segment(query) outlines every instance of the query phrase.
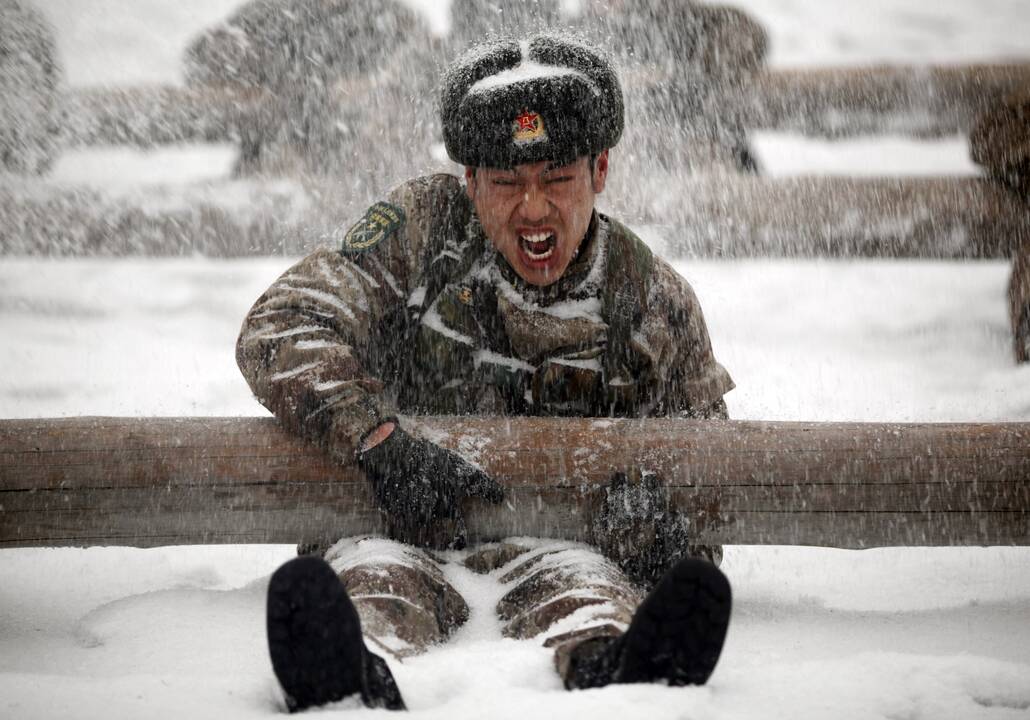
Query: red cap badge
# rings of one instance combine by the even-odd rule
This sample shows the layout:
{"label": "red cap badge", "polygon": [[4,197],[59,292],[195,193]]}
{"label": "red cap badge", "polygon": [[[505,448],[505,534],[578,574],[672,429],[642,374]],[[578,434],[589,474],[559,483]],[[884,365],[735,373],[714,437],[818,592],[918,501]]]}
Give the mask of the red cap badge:
{"label": "red cap badge", "polygon": [[513,139],[516,144],[527,144],[548,139],[544,125],[543,118],[536,112],[525,110],[516,117],[512,124]]}

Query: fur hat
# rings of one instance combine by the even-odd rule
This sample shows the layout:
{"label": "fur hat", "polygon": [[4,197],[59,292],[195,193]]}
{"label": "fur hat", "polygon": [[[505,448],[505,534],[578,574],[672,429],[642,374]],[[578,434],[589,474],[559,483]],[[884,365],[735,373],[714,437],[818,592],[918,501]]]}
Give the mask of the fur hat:
{"label": "fur hat", "polygon": [[625,122],[622,91],[611,60],[578,38],[540,33],[525,40],[503,39],[475,45],[458,58],[444,74],[441,91],[441,118],[446,151],[454,161],[467,166],[509,168],[519,164],[543,161],[567,162],[584,155],[593,155],[618,143]]}

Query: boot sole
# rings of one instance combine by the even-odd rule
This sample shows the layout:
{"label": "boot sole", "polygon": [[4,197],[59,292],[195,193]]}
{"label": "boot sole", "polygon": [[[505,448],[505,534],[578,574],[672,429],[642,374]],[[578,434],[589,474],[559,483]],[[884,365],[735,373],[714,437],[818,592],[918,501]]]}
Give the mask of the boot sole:
{"label": "boot sole", "polygon": [[364,645],[358,615],[341,582],[328,564],[316,556],[303,556],[287,562],[274,573],[269,584],[267,600],[267,636],[273,669],[286,695],[287,706],[291,712],[336,701],[362,691]]}
{"label": "boot sole", "polygon": [[640,605],[624,637],[624,653],[617,682],[648,682],[664,679],[671,685],[702,685],[708,680],[719,659],[728,627],[732,604],[732,595],[729,583],[724,574],[712,564],[703,561],[688,559],[679,562],[665,574],[651,593]]}

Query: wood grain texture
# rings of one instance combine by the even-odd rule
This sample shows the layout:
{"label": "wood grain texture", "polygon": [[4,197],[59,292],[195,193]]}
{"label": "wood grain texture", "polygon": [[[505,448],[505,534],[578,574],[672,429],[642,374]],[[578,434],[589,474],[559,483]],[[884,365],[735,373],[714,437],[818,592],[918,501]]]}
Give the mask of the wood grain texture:
{"label": "wood grain texture", "polygon": [[[472,540],[521,535],[590,540],[590,518],[601,490],[614,472],[637,466],[657,472],[669,486],[673,504],[690,515],[698,541],[729,544],[800,544],[852,548],[897,545],[1030,544],[1030,424],[882,424],[522,418],[422,418],[408,419],[421,433],[477,462],[506,486],[507,502],[498,508],[470,500],[466,509]],[[0,547],[51,545],[154,545],[204,543],[292,542],[382,531],[382,523],[361,474],[354,467],[336,462],[320,449],[291,436],[267,418],[72,418],[51,420],[0,420]]]}

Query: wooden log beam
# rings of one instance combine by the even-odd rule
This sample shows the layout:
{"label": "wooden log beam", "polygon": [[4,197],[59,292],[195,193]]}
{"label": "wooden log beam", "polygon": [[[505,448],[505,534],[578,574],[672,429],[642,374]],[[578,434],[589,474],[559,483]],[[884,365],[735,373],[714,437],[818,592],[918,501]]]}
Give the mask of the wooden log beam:
{"label": "wooden log beam", "polygon": [[318,197],[318,189],[308,187],[296,180],[234,181],[177,187],[142,187],[127,193],[106,193],[95,188],[59,186],[43,181],[11,176],[0,178],[0,255],[75,256],[119,257],[123,256],[176,257],[199,254],[211,257],[232,257],[280,254],[301,255],[319,241],[320,230],[346,221],[349,208],[342,204],[338,209],[326,210]]}
{"label": "wooden log beam", "polygon": [[[668,242],[663,252],[671,256],[704,256],[1002,258],[1030,239],[1030,214],[1018,199],[996,183],[976,178],[834,178],[810,177],[775,179],[728,175],[676,180],[676,195],[643,191],[631,198],[612,198],[618,216],[642,224],[660,222]],[[276,254],[302,254],[321,241],[323,233],[344,223],[360,209],[332,186],[290,181],[237,181],[187,188],[171,194],[167,188],[141,189],[130,195],[106,195],[88,188],[66,188],[20,178],[0,181],[0,254],[63,256],[175,256],[199,254],[224,257]]]}
{"label": "wooden log beam", "polygon": [[[471,500],[465,507],[473,539],[521,535],[589,540],[589,519],[601,489],[616,470],[640,466],[656,471],[668,483],[673,504],[690,515],[698,541],[729,544],[800,544],[852,548],[895,545],[1030,545],[1030,424],[881,424],[523,418],[413,418],[428,436],[479,463],[507,488],[507,502],[498,508]],[[381,530],[381,520],[358,470],[332,462],[320,449],[283,432],[272,419],[243,418],[84,418],[0,421],[0,547],[113,544],[143,546],[196,543],[294,542]]]}
{"label": "wooden log beam", "polygon": [[977,116],[1001,97],[1030,83],[1030,62],[938,66],[893,66],[775,70],[760,75],[744,95],[737,98],[747,126],[751,127],[834,137],[864,134],[892,134],[928,137],[968,132]]}
{"label": "wooden log beam", "polygon": [[267,110],[271,94],[265,91],[228,88],[195,89],[172,86],[147,86],[76,89],[61,96],[55,121],[63,144],[67,146],[122,145],[150,146],[164,144],[192,142],[239,142],[241,124]]}
{"label": "wooden log beam", "polygon": [[802,177],[772,179],[750,176],[723,176],[683,181],[679,194],[639,213],[644,219],[650,215],[669,225],[667,253],[674,256],[892,257],[953,258],[1005,258],[1030,239],[1030,215],[1025,204],[997,183],[979,178],[870,178]]}
{"label": "wooden log beam", "polygon": [[[891,134],[935,136],[967,132],[976,116],[1003,95],[1030,83],[1030,63],[992,63],[950,66],[891,66],[768,70],[744,88],[742,94],[729,94],[727,102],[738,109],[748,127],[835,137],[862,134]],[[65,145],[130,144],[145,146],[164,143],[238,141],[240,126],[259,114],[274,112],[271,92],[229,87],[204,89],[169,86],[75,89],[62,96],[56,119]]]}

